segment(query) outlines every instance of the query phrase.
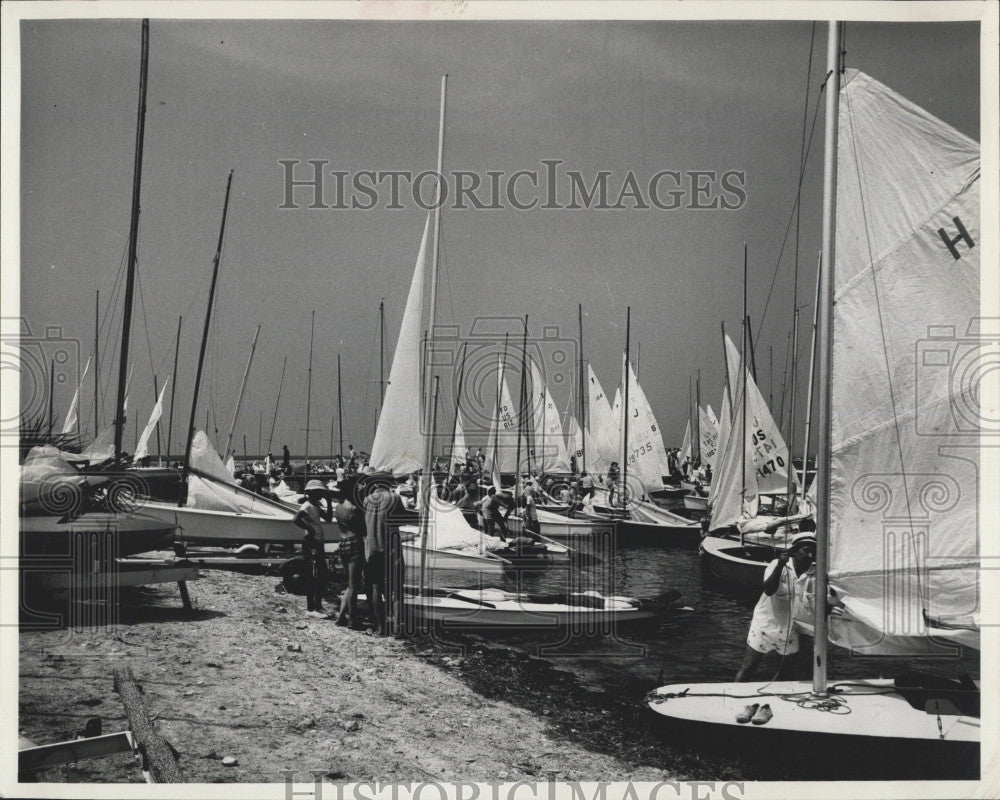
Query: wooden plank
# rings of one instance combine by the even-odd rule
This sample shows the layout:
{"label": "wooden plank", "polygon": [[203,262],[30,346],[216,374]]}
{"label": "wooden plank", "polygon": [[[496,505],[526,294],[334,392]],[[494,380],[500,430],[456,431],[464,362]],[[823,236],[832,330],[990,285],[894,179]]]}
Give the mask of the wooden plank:
{"label": "wooden plank", "polygon": [[156,732],[145,710],[131,667],[118,667],[113,670],[115,688],[122,700],[128,720],[138,748],[143,757],[153,781],[157,783],[179,783],[183,780],[173,748]]}
{"label": "wooden plank", "polygon": [[37,771],[92,758],[97,758],[121,752],[130,752],[135,749],[131,734],[127,730],[105,735],[74,740],[27,747],[19,750],[18,771]]}

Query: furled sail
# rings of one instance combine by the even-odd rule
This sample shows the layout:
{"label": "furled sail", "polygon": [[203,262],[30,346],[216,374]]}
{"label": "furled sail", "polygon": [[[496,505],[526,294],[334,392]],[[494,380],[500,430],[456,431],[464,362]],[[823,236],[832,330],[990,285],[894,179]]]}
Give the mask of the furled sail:
{"label": "furled sail", "polygon": [[978,646],[979,572],[978,519],[979,454],[981,421],[979,382],[998,358],[997,331],[980,318],[980,145],[863,73],[848,71],[841,97],[839,127],[835,291],[832,366],[830,582],[846,605],[847,617],[831,621],[831,640],[868,653],[902,653],[943,647],[925,637],[933,636]]}
{"label": "furled sail", "polygon": [[389,379],[369,461],[374,470],[391,472],[398,477],[420,470],[422,466],[424,443],[421,412],[421,379],[425,267],[430,216],[428,216],[425,226],[389,375]]}

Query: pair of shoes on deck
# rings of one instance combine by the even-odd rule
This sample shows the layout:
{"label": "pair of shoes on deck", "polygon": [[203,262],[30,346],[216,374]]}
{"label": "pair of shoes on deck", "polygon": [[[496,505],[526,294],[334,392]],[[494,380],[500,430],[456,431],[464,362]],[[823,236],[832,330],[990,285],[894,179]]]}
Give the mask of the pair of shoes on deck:
{"label": "pair of shoes on deck", "polygon": [[768,704],[761,705],[757,704],[753,704],[745,707],[743,711],[737,715],[736,719],[739,724],[746,724],[748,721],[755,725],[762,725],[767,723],[774,716]]}

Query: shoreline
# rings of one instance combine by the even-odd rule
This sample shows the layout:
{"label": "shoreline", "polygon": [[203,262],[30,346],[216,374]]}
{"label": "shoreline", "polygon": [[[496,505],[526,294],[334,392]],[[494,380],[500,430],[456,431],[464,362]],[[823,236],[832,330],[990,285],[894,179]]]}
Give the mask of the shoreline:
{"label": "shoreline", "polygon": [[[475,634],[419,635],[401,641],[337,627],[333,621],[305,617],[305,599],[278,591],[279,578],[207,570],[188,586],[196,609],[184,611],[175,583],[123,591],[117,626],[20,632],[19,732],[37,744],[68,739],[92,717],[101,718],[104,734],[126,729],[124,709],[112,686],[112,668],[131,665],[156,730],[177,750],[184,779],[191,782],[282,783],[288,770],[311,782],[310,770],[324,769],[328,783],[363,780],[631,780],[738,779],[747,773],[741,764],[674,750],[655,735],[642,698],[647,687],[617,695],[584,687],[574,674],[545,660]],[[142,773],[131,754],[125,753],[48,770],[36,777],[51,782],[143,782]],[[327,600],[327,610],[334,609],[336,585]],[[222,765],[227,756],[238,760],[235,766]]]}

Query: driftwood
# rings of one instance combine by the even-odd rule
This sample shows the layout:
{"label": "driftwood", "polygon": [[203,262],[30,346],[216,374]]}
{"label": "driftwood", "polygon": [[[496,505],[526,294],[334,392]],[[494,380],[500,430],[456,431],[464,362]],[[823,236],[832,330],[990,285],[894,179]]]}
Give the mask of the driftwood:
{"label": "driftwood", "polygon": [[155,732],[153,725],[146,712],[131,667],[126,666],[113,669],[114,687],[120,696],[137,746],[144,759],[145,767],[155,783],[178,783],[183,781],[174,750],[165,739]]}

